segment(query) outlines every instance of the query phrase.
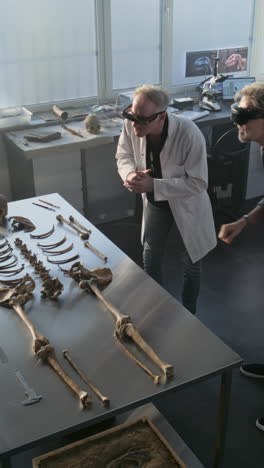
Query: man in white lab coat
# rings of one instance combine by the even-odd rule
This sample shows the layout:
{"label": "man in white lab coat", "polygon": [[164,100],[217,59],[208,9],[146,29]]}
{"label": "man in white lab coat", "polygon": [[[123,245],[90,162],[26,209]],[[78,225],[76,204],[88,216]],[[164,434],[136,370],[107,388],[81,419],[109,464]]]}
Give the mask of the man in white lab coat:
{"label": "man in white lab coat", "polygon": [[167,93],[160,87],[149,85],[145,85],[135,90],[133,102],[123,113],[125,120],[123,130],[120,136],[116,154],[118,170],[126,188],[131,191],[142,194],[143,200],[142,238],[143,246],[143,262],[145,271],[162,284],[162,262],[167,236],[175,220],[181,253],[179,257],[183,265],[183,275],[182,302],[192,313],[196,313],[196,304],[199,292],[200,283],[201,260],[216,244],[216,238],[211,206],[207,191],[207,160],[205,143],[203,135],[193,122],[182,117],[166,112],[169,101]]}

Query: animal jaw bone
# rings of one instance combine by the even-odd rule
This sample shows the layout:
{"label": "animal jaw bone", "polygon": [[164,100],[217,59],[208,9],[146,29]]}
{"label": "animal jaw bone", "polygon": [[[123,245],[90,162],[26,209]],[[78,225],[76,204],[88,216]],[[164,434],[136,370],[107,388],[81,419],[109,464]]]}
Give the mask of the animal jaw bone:
{"label": "animal jaw bone", "polygon": [[87,240],[89,239],[89,235],[87,232],[83,232],[79,229],[72,223],[66,219],[61,215],[57,215],[56,218],[61,224],[66,224],[69,226],[78,233],[79,237],[83,240]]}
{"label": "animal jaw bone", "polygon": [[0,289],[0,303],[1,303],[10,307],[14,310],[24,323],[28,329],[33,339],[33,350],[38,357],[49,364],[57,374],[78,397],[83,407],[89,406],[91,402],[89,394],[83,390],[64,372],[56,358],[54,350],[45,336],[41,335],[29,319],[23,310],[22,306],[29,300],[32,298],[32,292],[35,287],[35,282],[28,274],[22,279],[21,283],[14,288],[5,287]]}
{"label": "animal jaw bone", "polygon": [[102,402],[104,406],[109,406],[110,401],[109,398],[105,397],[92,383],[86,376],[79,368],[70,356],[68,350],[63,350],[62,352],[64,357],[69,363],[72,367],[79,375],[82,379],[98,397]]}

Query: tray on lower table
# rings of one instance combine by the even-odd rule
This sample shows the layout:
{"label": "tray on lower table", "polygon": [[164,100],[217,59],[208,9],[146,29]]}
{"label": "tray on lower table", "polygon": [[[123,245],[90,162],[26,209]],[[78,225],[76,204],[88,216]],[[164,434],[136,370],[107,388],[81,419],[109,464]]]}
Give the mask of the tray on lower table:
{"label": "tray on lower table", "polygon": [[186,466],[171,447],[153,423],[147,418],[143,417],[133,422],[121,425],[90,437],[37,457],[33,459],[33,468],[120,468],[124,466],[148,468],[186,468]]}

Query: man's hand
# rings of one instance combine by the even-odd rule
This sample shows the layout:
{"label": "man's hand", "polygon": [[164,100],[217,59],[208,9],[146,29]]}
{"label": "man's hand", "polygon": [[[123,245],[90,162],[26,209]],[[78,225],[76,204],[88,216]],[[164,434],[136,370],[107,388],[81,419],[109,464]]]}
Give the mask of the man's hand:
{"label": "man's hand", "polygon": [[141,171],[134,171],[129,174],[128,175],[126,180],[124,184],[123,185],[129,190],[133,192],[138,193],[153,192],[154,185],[153,180],[153,178],[149,175],[151,171],[151,169],[147,169],[149,170]]}
{"label": "man's hand", "polygon": [[222,225],[219,232],[218,237],[220,239],[226,243],[231,245],[231,243],[235,237],[237,237],[247,224],[245,219],[243,218],[242,218],[237,221],[232,223]]}

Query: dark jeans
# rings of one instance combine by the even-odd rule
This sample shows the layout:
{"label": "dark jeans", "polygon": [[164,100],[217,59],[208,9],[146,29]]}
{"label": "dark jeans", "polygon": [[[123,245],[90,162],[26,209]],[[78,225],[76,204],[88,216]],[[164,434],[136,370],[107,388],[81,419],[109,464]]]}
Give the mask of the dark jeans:
{"label": "dark jeans", "polygon": [[[144,208],[145,226],[145,230],[143,242],[143,260],[144,270],[155,280],[162,285],[162,263],[165,251],[166,243],[169,232],[174,222],[174,219],[170,210],[164,210],[148,203],[147,207]],[[185,247],[179,232],[178,231],[179,247],[178,261],[182,263],[183,269],[182,303],[189,311],[195,314],[196,310],[196,304],[199,293],[200,287],[201,261],[193,263],[190,258],[188,253]]]}

